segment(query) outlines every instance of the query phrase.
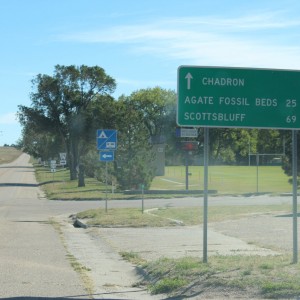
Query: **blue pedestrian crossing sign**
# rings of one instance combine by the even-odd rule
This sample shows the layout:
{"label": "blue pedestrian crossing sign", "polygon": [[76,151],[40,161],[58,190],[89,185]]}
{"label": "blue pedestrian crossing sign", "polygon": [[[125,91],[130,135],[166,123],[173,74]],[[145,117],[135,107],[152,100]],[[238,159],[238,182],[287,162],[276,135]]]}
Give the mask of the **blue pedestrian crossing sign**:
{"label": "blue pedestrian crossing sign", "polygon": [[116,150],[117,148],[117,130],[104,129],[100,129],[98,130],[97,131],[97,150]]}
{"label": "blue pedestrian crossing sign", "polygon": [[103,151],[101,152],[100,153],[100,161],[106,161],[104,162],[114,161],[114,151]]}

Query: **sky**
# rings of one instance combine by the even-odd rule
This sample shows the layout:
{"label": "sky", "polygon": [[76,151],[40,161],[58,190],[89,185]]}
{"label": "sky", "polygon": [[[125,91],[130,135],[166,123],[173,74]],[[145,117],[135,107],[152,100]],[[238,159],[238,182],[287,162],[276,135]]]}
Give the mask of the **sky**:
{"label": "sky", "polygon": [[177,83],[177,68],[182,65],[285,69],[300,70],[300,0],[294,0],[176,0],[153,0],[149,1],[133,0],[0,0],[0,86],[1,90],[0,123],[0,145],[16,143],[21,137],[22,129],[16,117],[19,105],[31,106],[30,94],[33,90],[31,82],[38,74],[53,75],[55,65],[74,65],[101,66],[105,72],[116,80],[117,88],[113,95],[116,99],[123,94],[128,96],[133,92],[140,89],[159,87],[176,91]]}

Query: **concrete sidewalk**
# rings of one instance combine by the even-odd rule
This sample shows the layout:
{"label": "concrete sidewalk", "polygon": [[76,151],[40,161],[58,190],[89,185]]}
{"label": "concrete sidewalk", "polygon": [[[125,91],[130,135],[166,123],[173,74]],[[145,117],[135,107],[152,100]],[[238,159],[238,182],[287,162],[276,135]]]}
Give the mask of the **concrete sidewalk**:
{"label": "concrete sidewalk", "polygon": [[[57,219],[61,223],[67,248],[76,258],[81,264],[89,268],[88,276],[90,276],[94,284],[94,291],[93,296],[98,299],[166,299],[164,295],[159,295],[153,296],[148,294],[147,291],[131,287],[143,278],[137,274],[133,265],[123,260],[119,254],[121,251],[138,253],[140,257],[150,261],[163,257],[176,258],[188,256],[202,257],[203,241],[202,233],[203,234],[202,226],[180,226],[164,228],[90,228],[87,229],[76,228],[71,224],[71,219],[66,216],[61,216]],[[277,252],[264,248],[249,244],[237,238],[231,237],[211,229],[209,229],[208,234],[209,238],[208,245],[208,255],[263,255],[274,255],[278,254]]]}
{"label": "concrete sidewalk", "polygon": [[132,287],[138,282],[144,278],[140,275],[138,275],[135,267],[131,264],[123,260],[116,249],[108,242],[97,236],[97,229],[88,229],[76,228],[71,224],[66,216],[60,216],[55,219],[62,225],[61,228],[64,234],[64,240],[70,253],[74,256],[79,263],[90,270],[84,273],[91,279],[93,292],[91,296],[95,299],[139,299],[148,300],[162,299],[161,296],[153,296],[149,294],[147,290],[137,287]]}

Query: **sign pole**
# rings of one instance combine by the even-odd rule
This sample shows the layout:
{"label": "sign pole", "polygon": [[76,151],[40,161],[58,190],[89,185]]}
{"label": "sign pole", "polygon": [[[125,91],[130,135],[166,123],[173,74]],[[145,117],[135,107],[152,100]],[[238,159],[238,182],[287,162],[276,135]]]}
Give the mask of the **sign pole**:
{"label": "sign pole", "polygon": [[108,210],[108,195],[107,188],[108,190],[107,186],[108,178],[107,180],[108,174],[108,166],[106,161],[106,194],[105,209],[106,213]]}
{"label": "sign pole", "polygon": [[186,185],[186,190],[190,189],[189,188],[189,177],[188,179],[189,174],[189,170],[188,155],[188,151],[186,151],[185,156],[185,165],[186,163],[185,169]]}
{"label": "sign pole", "polygon": [[259,175],[259,155],[257,152],[256,157],[256,194],[258,194],[259,190],[259,179],[258,181]]}
{"label": "sign pole", "polygon": [[298,261],[298,235],[297,230],[298,232],[297,221],[297,216],[298,218],[297,209],[297,130],[292,130],[292,137],[293,157],[293,169],[292,167],[293,173],[293,263],[297,263]]}
{"label": "sign pole", "polygon": [[208,218],[208,167],[209,147],[209,128],[205,126],[204,131],[204,203],[203,208],[204,206],[203,213],[203,263],[207,263],[208,261],[207,255],[208,249],[208,245],[207,247],[208,241],[207,242]]}
{"label": "sign pole", "polygon": [[144,184],[141,185],[142,193],[142,213],[144,213]]}

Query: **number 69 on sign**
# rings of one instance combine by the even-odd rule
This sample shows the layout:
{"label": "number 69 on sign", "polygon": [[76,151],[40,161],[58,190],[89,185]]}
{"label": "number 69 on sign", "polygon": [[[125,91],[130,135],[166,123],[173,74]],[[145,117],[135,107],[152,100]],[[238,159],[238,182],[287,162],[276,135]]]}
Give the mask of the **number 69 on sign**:
{"label": "number 69 on sign", "polygon": [[298,118],[294,115],[292,116],[287,116],[286,121],[288,123],[295,123],[297,119]]}

